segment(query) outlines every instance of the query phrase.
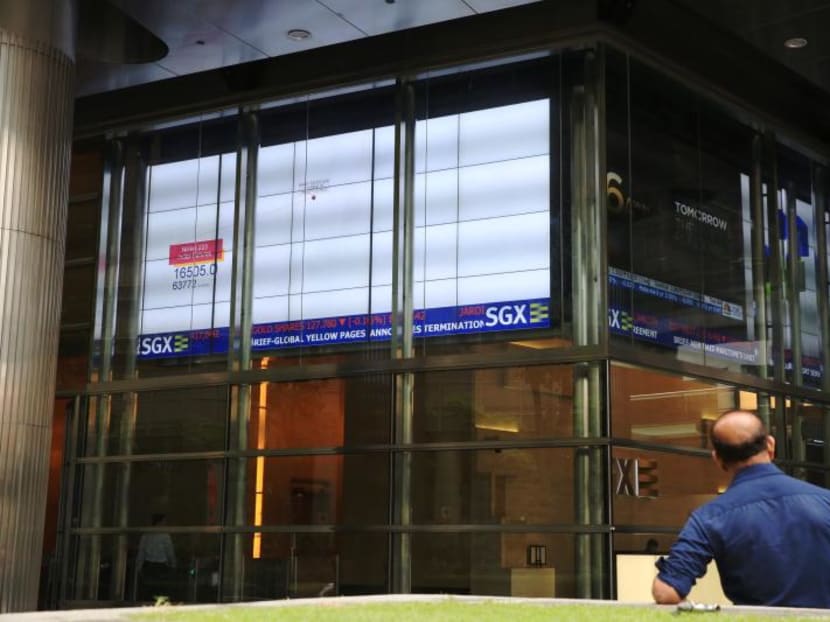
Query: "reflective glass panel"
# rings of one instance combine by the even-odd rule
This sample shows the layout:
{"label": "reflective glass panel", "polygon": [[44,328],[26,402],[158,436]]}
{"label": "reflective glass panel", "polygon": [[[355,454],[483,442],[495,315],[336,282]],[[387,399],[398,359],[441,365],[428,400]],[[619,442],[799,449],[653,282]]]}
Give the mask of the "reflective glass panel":
{"label": "reflective glass panel", "polygon": [[614,54],[609,57],[608,101],[607,182],[609,289],[609,328],[614,341],[632,343],[681,361],[759,374],[759,339],[765,339],[766,327],[756,327],[752,251],[753,236],[762,235],[762,223],[753,218],[750,191],[752,164],[752,132],[652,70]]}
{"label": "reflective glass panel", "polygon": [[252,316],[253,324],[252,349],[271,358],[301,358],[336,353],[341,357],[356,351],[388,348],[391,304],[394,123],[394,89],[379,88],[271,108],[262,112],[256,205]]}
{"label": "reflective glass panel", "polygon": [[415,378],[414,442],[479,441],[503,441],[572,436],[573,432],[573,368],[569,365],[560,365],[435,372],[417,374]]}
{"label": "reflective glass panel", "polygon": [[569,534],[531,532],[523,533],[494,532],[490,533],[420,533],[412,535],[412,591],[416,593],[437,593],[550,598],[556,597],[573,598],[577,596],[575,552],[577,536]]}
{"label": "reflective glass panel", "polygon": [[[785,403],[789,444],[787,453],[794,464],[791,468],[793,475],[817,485],[830,488],[830,407],[798,399],[787,399]],[[781,456],[783,452],[779,449],[777,453]]]}
{"label": "reflective glass panel", "polygon": [[184,388],[164,391],[117,394],[110,396],[101,396],[90,400],[86,448],[86,455],[106,455],[172,453],[224,450],[228,413],[227,386],[206,386],[192,389]]}
{"label": "reflective glass panel", "polygon": [[823,375],[820,330],[817,297],[817,266],[816,227],[812,194],[813,190],[810,163],[805,157],[779,145],[778,150],[779,193],[778,204],[779,244],[780,254],[785,270],[783,290],[786,302],[784,322],[785,366],[787,378],[792,382],[821,388]]}
{"label": "reflective glass panel", "polygon": [[276,599],[387,593],[388,533],[312,533],[293,531],[288,533],[263,533],[232,535],[226,536],[226,550],[241,550],[240,556],[227,560],[224,580],[224,600],[272,600]]}
{"label": "reflective glass panel", "polygon": [[562,346],[565,342],[555,339],[562,305],[558,276],[560,243],[558,195],[550,189],[560,167],[550,143],[558,140],[559,102],[553,97],[555,65],[548,58],[430,78],[416,84],[414,207],[414,334],[418,350],[431,353]]}
{"label": "reflective glass panel", "polygon": [[248,423],[248,447],[252,449],[278,449],[346,446],[389,442],[392,392],[390,376],[375,376],[276,383],[259,383],[252,386],[250,415]]}
{"label": "reflective glass panel", "polygon": [[[149,532],[145,534],[124,536],[84,536],[73,539],[73,548],[77,563],[73,566],[74,576],[70,577],[70,597],[82,601],[96,600],[107,601],[118,600],[128,603],[157,603],[160,598],[172,603],[209,603],[218,601],[218,578],[219,536],[211,534],[189,533],[166,534],[164,539],[172,543],[174,554],[170,564],[151,564],[142,560],[147,556],[140,552],[147,547]],[[122,556],[125,561],[123,567],[114,562]],[[155,531],[156,540],[161,532]]]}
{"label": "reflective glass panel", "polygon": [[[98,295],[117,299],[114,303],[100,304],[96,342],[101,349],[100,370],[117,378],[164,375],[222,368],[227,347],[227,328],[229,324],[237,139],[237,120],[220,116],[134,138],[127,144],[122,185],[123,198],[120,216],[112,222],[121,228],[108,227],[109,257],[119,261],[116,291],[101,291]],[[106,350],[110,323],[114,341],[111,353]]]}
{"label": "reflective glass panel", "polygon": [[718,416],[727,410],[740,407],[754,410],[749,400],[741,401],[741,393],[735,387],[685,376],[661,373],[646,369],[614,363],[611,368],[611,392],[612,436],[643,442],[693,448],[710,449],[709,429]]}
{"label": "reflective glass panel", "polygon": [[612,492],[614,520],[617,527],[626,525],[671,527],[678,529],[683,525],[691,512],[726,489],[729,480],[727,474],[720,470],[709,455],[694,456],[615,447],[612,452]]}
{"label": "reflective glass panel", "polygon": [[550,524],[572,524],[575,519],[574,501],[575,453],[573,449],[495,449],[491,450],[465,451],[412,452],[412,521],[417,524],[512,524],[519,525]]}
{"label": "reflective glass panel", "polygon": [[229,493],[235,504],[242,503],[244,516],[236,523],[249,526],[292,525],[384,524],[388,519],[389,495],[389,457],[385,452],[364,454],[322,455],[248,458],[241,463],[232,461]]}
{"label": "reflective glass panel", "polygon": [[141,461],[121,463],[86,464],[80,469],[83,486],[81,527],[152,527],[159,517],[163,517],[165,524],[173,527],[217,525],[221,523],[224,482],[224,463],[220,460],[180,460],[176,461]]}

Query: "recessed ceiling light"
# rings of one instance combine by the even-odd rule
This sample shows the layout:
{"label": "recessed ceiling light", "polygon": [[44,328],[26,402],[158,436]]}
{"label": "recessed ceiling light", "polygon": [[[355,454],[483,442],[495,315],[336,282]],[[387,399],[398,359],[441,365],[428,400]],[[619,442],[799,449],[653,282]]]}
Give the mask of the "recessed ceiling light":
{"label": "recessed ceiling light", "polygon": [[286,32],[287,37],[293,40],[298,41],[309,39],[311,35],[310,31],[303,29],[292,29]]}
{"label": "recessed ceiling light", "polygon": [[802,37],[794,37],[787,39],[784,43],[785,47],[792,49],[799,49],[805,47],[808,43],[807,39]]}

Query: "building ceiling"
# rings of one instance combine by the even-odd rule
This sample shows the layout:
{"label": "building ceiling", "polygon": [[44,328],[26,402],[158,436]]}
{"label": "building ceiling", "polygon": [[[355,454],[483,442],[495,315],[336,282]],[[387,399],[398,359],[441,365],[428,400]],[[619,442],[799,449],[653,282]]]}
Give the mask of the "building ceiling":
{"label": "building ceiling", "polygon": [[[540,0],[80,0],[80,25],[77,96],[89,95],[311,49],[536,2]],[[772,60],[785,65],[830,93],[830,38],[824,34],[830,24],[830,0],[650,0],[678,4],[707,18],[714,26],[750,43]],[[638,11],[638,4],[649,0],[597,0],[598,5],[610,5],[614,11]],[[785,46],[787,40],[795,38],[806,39],[806,46],[796,49]],[[305,30],[310,34],[307,39],[290,38],[290,30]],[[547,2],[563,2],[567,0],[543,0]]]}
{"label": "building ceiling", "polygon": [[[687,8],[704,16],[718,27],[750,43],[771,59],[790,68],[826,91],[830,93],[830,38],[826,35],[830,26],[830,1],[826,0],[674,0]],[[804,39],[807,44],[799,48],[787,47],[786,41],[798,38]]]}
{"label": "building ceiling", "polygon": [[[579,41],[598,36],[614,45],[621,44],[648,56],[671,59],[687,78],[701,79],[719,94],[749,108],[775,125],[782,122],[821,152],[830,148],[830,38],[822,35],[830,20],[830,0],[78,0],[80,9],[77,68],[76,134],[92,135],[107,127],[141,124],[161,110],[172,116],[235,105],[242,99],[272,98],[329,87],[335,75],[346,83],[397,74],[415,66],[443,66],[454,62],[548,47],[550,41]],[[791,38],[804,38],[807,45],[794,50],[784,43]],[[338,56],[327,54],[324,47],[341,44]],[[307,38],[289,36],[291,30],[306,30]],[[464,29],[455,28],[454,20],[464,20]]]}
{"label": "building ceiling", "polygon": [[[439,22],[462,18],[540,1],[536,0],[111,0],[80,0],[80,29],[77,59],[77,96],[84,96],[253,61],[260,60]],[[301,39],[303,32],[290,36],[290,31],[306,31],[309,37]]]}

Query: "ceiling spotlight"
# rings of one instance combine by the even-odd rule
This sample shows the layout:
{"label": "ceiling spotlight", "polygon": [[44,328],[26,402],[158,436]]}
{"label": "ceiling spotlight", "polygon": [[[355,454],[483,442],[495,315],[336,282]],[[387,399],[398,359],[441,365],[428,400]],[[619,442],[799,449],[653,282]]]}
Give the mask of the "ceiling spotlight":
{"label": "ceiling spotlight", "polygon": [[799,49],[805,47],[808,43],[807,39],[802,37],[794,37],[787,39],[784,43],[785,47],[792,49]]}
{"label": "ceiling spotlight", "polygon": [[310,31],[303,29],[292,29],[286,32],[288,38],[296,41],[300,41],[308,39],[311,37]]}

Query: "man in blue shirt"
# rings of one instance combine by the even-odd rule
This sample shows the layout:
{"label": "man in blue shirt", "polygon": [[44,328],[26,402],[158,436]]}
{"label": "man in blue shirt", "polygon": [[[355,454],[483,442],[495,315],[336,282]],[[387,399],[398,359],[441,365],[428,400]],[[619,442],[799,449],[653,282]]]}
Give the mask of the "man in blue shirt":
{"label": "man in blue shirt", "polygon": [[657,603],[674,604],[684,599],[713,557],[717,565],[725,595],[736,604],[751,605],[830,608],[830,491],[788,476],[771,463],[775,448],[775,439],[768,434],[761,420],[751,412],[732,411],[722,414],[711,428],[712,456],[719,467],[731,475],[731,484],[726,492],[693,512],[667,556],[656,563],[659,571],[651,590]]}

